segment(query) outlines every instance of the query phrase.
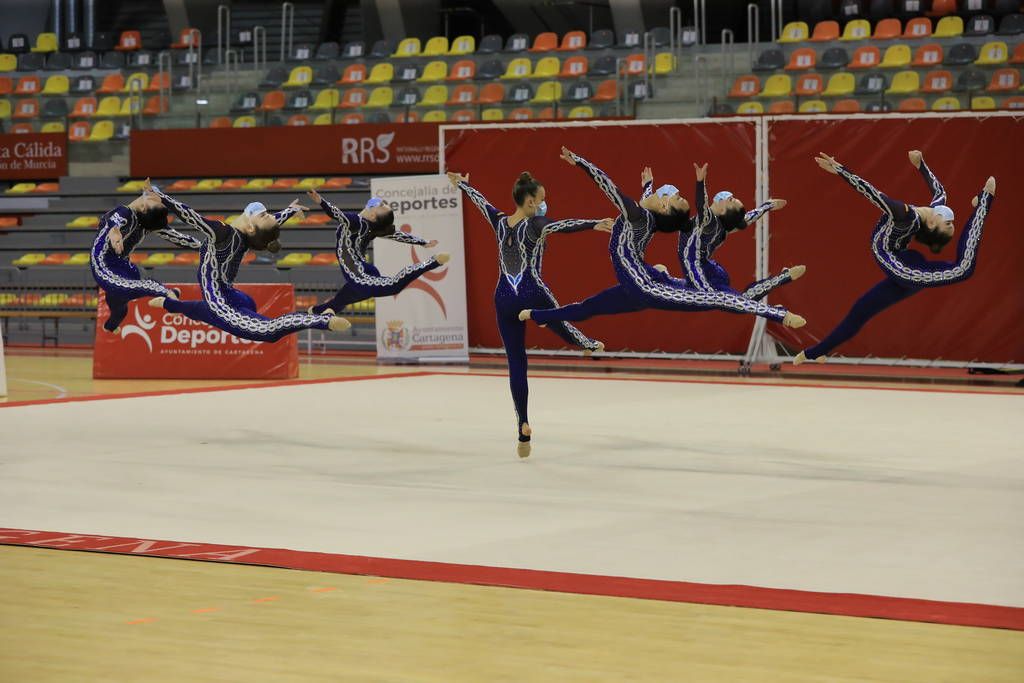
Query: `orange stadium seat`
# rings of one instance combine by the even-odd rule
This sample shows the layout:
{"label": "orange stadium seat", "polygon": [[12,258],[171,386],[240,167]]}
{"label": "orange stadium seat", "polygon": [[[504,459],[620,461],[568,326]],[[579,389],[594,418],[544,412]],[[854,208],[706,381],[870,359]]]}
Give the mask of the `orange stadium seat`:
{"label": "orange stadium seat", "polygon": [[179,33],[179,37],[177,42],[173,43],[170,47],[174,49],[186,49],[194,44],[198,46],[200,35],[199,29],[194,28],[183,28]]}
{"label": "orange stadium seat", "polygon": [[82,142],[88,139],[91,133],[91,123],[87,121],[76,121],[70,125],[68,133],[69,140],[73,142]]}
{"label": "orange stadium seat", "polygon": [[761,83],[759,77],[752,75],[746,75],[737,77],[729,93],[729,97],[734,98],[744,98],[757,96],[761,89]]}
{"label": "orange stadium seat", "polygon": [[897,110],[901,112],[922,112],[927,110],[927,103],[923,98],[914,97],[903,99],[899,104]]}
{"label": "orange stadium seat", "polygon": [[456,81],[469,80],[473,79],[476,74],[476,63],[472,60],[461,60],[454,63],[450,69],[447,78],[448,81]]}
{"label": "orange stadium seat", "polygon": [[327,179],[323,187],[326,189],[343,189],[352,185],[353,181],[352,177],[333,177]]}
{"label": "orange stadium seat", "polygon": [[586,76],[589,66],[588,60],[586,56],[579,55],[567,58],[562,64],[561,70],[559,74],[560,78],[574,78]]}
{"label": "orange stadium seat", "polygon": [[823,77],[818,74],[805,74],[796,78],[796,86],[794,91],[797,96],[817,96],[823,91],[824,87]]}
{"label": "orange stadium seat", "polygon": [[952,89],[954,83],[952,73],[946,70],[935,70],[926,74],[921,89],[921,93],[931,94],[947,92]]}
{"label": "orange stadium seat", "polygon": [[768,114],[784,114],[795,113],[796,110],[794,102],[790,100],[779,100],[771,103],[768,109]]}
{"label": "orange stadium seat", "polygon": [[878,22],[875,27],[873,38],[875,40],[888,40],[898,38],[902,35],[902,28],[899,19],[893,18],[886,18]]}
{"label": "orange stadium seat", "polygon": [[862,46],[856,49],[848,66],[849,69],[868,69],[877,67],[881,61],[881,54],[880,49],[876,46],[870,45],[868,46]]}
{"label": "orange stadium seat", "polygon": [[801,48],[794,51],[791,55],[788,63],[784,69],[788,71],[813,69],[815,67],[817,54],[813,48]]}
{"label": "orange stadium seat", "polygon": [[545,52],[555,50],[558,48],[558,39],[557,34],[550,32],[544,32],[537,35],[529,52]]}
{"label": "orange stadium seat", "polygon": [[344,109],[361,108],[367,101],[367,91],[363,88],[354,88],[346,90],[339,103],[338,107]]}
{"label": "orange stadium seat", "polygon": [[125,79],[123,75],[119,73],[114,73],[106,76],[103,81],[100,88],[96,92],[99,94],[114,94],[122,92],[125,86]]}
{"label": "orange stadium seat", "polygon": [[988,85],[985,91],[992,92],[1008,92],[1020,89],[1021,85],[1020,73],[1018,69],[1012,68],[1001,68],[994,72]]}
{"label": "orange stadium seat", "polygon": [[920,46],[916,51],[910,66],[917,67],[930,67],[942,63],[944,56],[944,52],[942,46],[936,43],[931,43]]}
{"label": "orange stadium seat", "polygon": [[119,41],[114,49],[118,51],[136,51],[142,48],[141,32],[134,30],[126,30],[121,33]]}
{"label": "orange stadium seat", "polygon": [[348,84],[357,84],[366,80],[367,76],[367,67],[363,64],[353,64],[346,67],[343,72],[342,77],[337,83],[345,85]]}
{"label": "orange stadium seat", "polygon": [[23,99],[17,101],[12,116],[13,119],[25,119],[36,118],[39,113],[39,102],[35,99]]}
{"label": "orange stadium seat", "polygon": [[219,116],[211,120],[209,124],[209,128],[232,128],[232,121],[230,117],[226,116]]}
{"label": "orange stadium seat", "polygon": [[14,95],[25,95],[29,96],[39,94],[42,89],[41,79],[37,76],[32,75],[30,76],[24,76],[20,78],[14,91]]}
{"label": "orange stadium seat", "polygon": [[907,39],[921,39],[930,37],[932,34],[932,25],[930,19],[923,17],[914,17],[908,22],[904,30],[903,37]]}
{"label": "orange stadium seat", "polygon": [[838,40],[840,35],[840,28],[838,22],[831,20],[819,21],[815,26],[813,33],[810,39],[811,42],[828,42]]}
{"label": "orange stadium seat", "polygon": [[198,180],[194,179],[179,179],[167,187],[167,191],[188,191],[193,189],[198,184]]}
{"label": "orange stadium seat", "polygon": [[843,99],[836,101],[832,108],[832,113],[856,113],[861,111],[860,103],[855,99]]}

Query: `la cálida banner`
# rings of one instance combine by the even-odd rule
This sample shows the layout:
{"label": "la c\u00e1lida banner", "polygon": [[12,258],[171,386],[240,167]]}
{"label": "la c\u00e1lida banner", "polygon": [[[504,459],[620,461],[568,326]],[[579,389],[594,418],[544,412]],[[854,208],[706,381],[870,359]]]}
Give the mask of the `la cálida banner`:
{"label": "la c\u00e1lida banner", "polygon": [[425,272],[396,296],[377,298],[376,305],[377,355],[379,360],[395,362],[468,362],[468,334],[461,192],[451,186],[443,175],[428,175],[388,178],[374,178],[371,182],[371,193],[386,200],[394,209],[396,229],[430,240],[437,240],[437,247],[429,248],[380,239],[374,242],[374,263],[384,276],[394,275],[404,268],[426,260],[436,253],[449,253],[452,260],[439,268]]}
{"label": "la c\u00e1lida banner", "polygon": [[0,179],[43,180],[56,179],[67,174],[68,165],[67,152],[67,138],[65,134],[47,133],[45,134],[14,134],[0,135]]}

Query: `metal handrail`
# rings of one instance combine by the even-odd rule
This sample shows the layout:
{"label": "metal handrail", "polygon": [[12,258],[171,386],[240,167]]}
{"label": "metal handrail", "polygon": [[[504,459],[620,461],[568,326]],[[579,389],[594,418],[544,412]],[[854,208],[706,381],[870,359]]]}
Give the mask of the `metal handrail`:
{"label": "metal handrail", "polygon": [[230,7],[224,3],[217,6],[217,45],[218,65],[224,64],[224,52],[230,49],[231,43],[231,14]]}
{"label": "metal handrail", "polygon": [[728,91],[728,82],[735,73],[735,63],[734,34],[731,29],[723,29],[721,33],[721,57],[720,70],[722,86],[722,96],[724,97]]}
{"label": "metal handrail", "polygon": [[682,54],[682,10],[678,7],[674,6],[670,8],[669,17],[670,41],[670,49],[677,64]]}
{"label": "metal handrail", "polygon": [[[701,45],[706,45],[707,28],[706,23],[707,12],[706,11],[706,0],[699,0],[700,8],[699,20],[700,34],[699,38]],[[698,26],[697,1],[695,0],[695,27]]]}
{"label": "metal handrail", "polygon": [[282,3],[281,26],[281,38],[280,61],[284,63],[286,55],[290,55],[293,47],[294,29],[294,5],[291,1]]}
{"label": "metal handrail", "polygon": [[649,98],[653,96],[653,84],[652,73],[654,69],[654,64],[656,52],[653,35],[649,32],[644,32],[643,37],[644,74],[645,97]]}
{"label": "metal handrail", "polygon": [[628,85],[628,79],[625,73],[625,64],[626,60],[619,56],[616,60],[616,116],[624,116],[628,106],[628,95],[627,91]]}
{"label": "metal handrail", "polygon": [[781,34],[783,25],[782,0],[770,0],[771,20],[771,36],[772,42],[776,41]]}
{"label": "metal handrail", "polygon": [[193,38],[190,42],[188,47],[187,56],[189,67],[189,76],[192,89],[197,93],[201,90],[202,70],[202,32],[196,31]]}
{"label": "metal handrail", "polygon": [[229,48],[224,51],[224,63],[225,91],[228,95],[229,102],[233,102],[238,82],[240,64],[239,51]]}
{"label": "metal handrail", "polygon": [[[173,62],[171,53],[168,51],[163,51],[158,54],[158,76],[161,74],[166,74],[166,78],[162,80],[158,91],[159,105],[161,114],[170,111],[173,80],[172,66]],[[166,60],[166,69],[164,64]]]}
{"label": "metal handrail", "polygon": [[132,128],[140,127],[139,125],[143,104],[143,91],[141,81],[133,78],[128,81],[129,93],[128,97],[129,103],[129,118]]}
{"label": "metal handrail", "polygon": [[709,86],[708,61],[706,57],[702,55],[695,55],[694,60],[694,70],[697,96],[696,103],[702,112],[706,112],[707,108],[708,86]]}
{"label": "metal handrail", "polygon": [[253,65],[254,71],[265,70],[266,66],[267,52],[267,38],[265,26],[255,26],[253,29]]}
{"label": "metal handrail", "polygon": [[755,44],[760,44],[759,9],[758,5],[752,2],[747,5],[747,36],[749,59],[752,66],[754,62],[754,50]]}

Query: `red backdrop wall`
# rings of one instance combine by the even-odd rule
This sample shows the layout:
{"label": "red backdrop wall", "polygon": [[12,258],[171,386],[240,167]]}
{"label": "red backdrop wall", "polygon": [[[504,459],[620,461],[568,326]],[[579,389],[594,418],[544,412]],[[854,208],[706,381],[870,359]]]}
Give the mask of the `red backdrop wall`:
{"label": "red backdrop wall", "polygon": [[771,299],[807,317],[807,327],[793,331],[772,324],[771,333],[798,349],[825,336],[842,318],[856,298],[884,277],[870,253],[870,234],[880,212],[842,180],[817,168],[812,157],[821,150],[836,158],[890,196],[910,203],[927,204],[931,195],[907,157],[907,151],[918,148],[947,189],[950,205],[956,213],[957,234],[941,255],[928,258],[955,259],[955,241],[971,210],[970,201],[991,174],[997,178],[997,196],[986,223],[974,277],[963,283],[922,292],[881,313],[836,352],[848,356],[903,357],[1000,362],[1024,361],[1024,289],[1021,278],[1024,238],[1019,204],[1020,184],[1024,178],[1024,118],[967,118],[773,120],[770,124],[770,195],[789,199],[788,207],[771,217],[770,270],[797,263],[809,266],[805,279],[779,290]]}
{"label": "red backdrop wall", "polygon": [[[615,216],[611,203],[586,175],[558,159],[562,144],[600,166],[629,195],[639,199],[643,166],[651,165],[657,184],[674,183],[692,203],[694,188],[693,161],[711,161],[710,176],[712,188],[728,187],[750,205],[755,193],[755,124],[717,121],[698,124],[612,125],[580,127],[492,128],[449,130],[445,132],[445,160],[447,169],[470,174],[470,182],[497,207],[511,214],[515,207],[510,194],[517,175],[527,169],[543,182],[547,191],[548,214],[554,219]],[[745,353],[754,318],[723,313],[676,314],[654,311],[598,318],[580,324],[586,333],[605,342],[609,350],[680,352],[684,351]],[[589,232],[549,237],[544,263],[544,278],[561,303],[577,301],[615,284],[606,233]],[[495,321],[493,294],[498,275],[497,248],[491,227],[472,203],[464,200],[465,236],[470,346],[498,348],[501,344]],[[741,286],[752,279],[755,263],[753,230],[731,239],[720,251],[721,261]],[[657,235],[648,254],[649,262],[666,264],[673,275],[680,276],[675,235]],[[565,343],[545,329],[529,326],[528,345],[551,349],[563,348]]]}

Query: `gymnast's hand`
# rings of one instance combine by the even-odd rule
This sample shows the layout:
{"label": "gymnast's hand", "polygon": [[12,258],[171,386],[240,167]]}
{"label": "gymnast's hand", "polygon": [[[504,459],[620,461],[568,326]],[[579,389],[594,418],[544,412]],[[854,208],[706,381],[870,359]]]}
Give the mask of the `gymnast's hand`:
{"label": "gymnast's hand", "polygon": [[594,230],[608,233],[612,232],[612,228],[614,221],[610,218],[603,219],[594,226]]}
{"label": "gymnast's hand", "polygon": [[[996,181],[994,177],[990,176],[987,180],[983,190],[994,197],[996,190]],[[976,195],[972,200],[972,206],[977,208],[978,200],[978,196]]]}
{"label": "gymnast's hand", "polygon": [[290,204],[288,208],[295,209],[302,212],[307,212],[310,210],[302,204],[300,204],[298,199],[294,199]]}
{"label": "gymnast's hand", "polygon": [[819,152],[819,155],[814,159],[820,167],[830,173],[838,175],[841,166],[835,158]]}
{"label": "gymnast's hand", "polygon": [[708,166],[708,163],[704,163],[702,166],[698,166],[695,162],[694,167],[697,182],[702,182],[706,179]]}
{"label": "gymnast's hand", "polygon": [[560,158],[567,162],[570,166],[576,166],[577,164],[576,160],[574,159],[573,154],[569,149],[563,146],[561,150]]}
{"label": "gymnast's hand", "polygon": [[460,174],[450,171],[446,173],[449,180],[453,187],[457,187],[459,182],[469,183],[469,174]]}
{"label": "gymnast's hand", "polygon": [[787,201],[783,199],[769,199],[769,201],[772,205],[771,209],[772,211],[779,210],[783,208],[787,205]]}
{"label": "gymnast's hand", "polygon": [[914,167],[919,169],[921,165],[923,159],[923,155],[921,151],[917,150],[912,150],[908,152],[908,156],[910,161]]}
{"label": "gymnast's hand", "polygon": [[[314,189],[307,191],[307,194],[314,203],[320,204],[322,200],[321,195]],[[293,204],[297,203],[297,199]]]}
{"label": "gymnast's hand", "polygon": [[153,192],[153,188],[150,177],[147,177],[144,182],[143,187],[143,194],[150,194]]}
{"label": "gymnast's hand", "polygon": [[642,183],[645,184],[653,181],[653,174],[651,168],[648,166],[643,169],[641,179],[642,177]]}

